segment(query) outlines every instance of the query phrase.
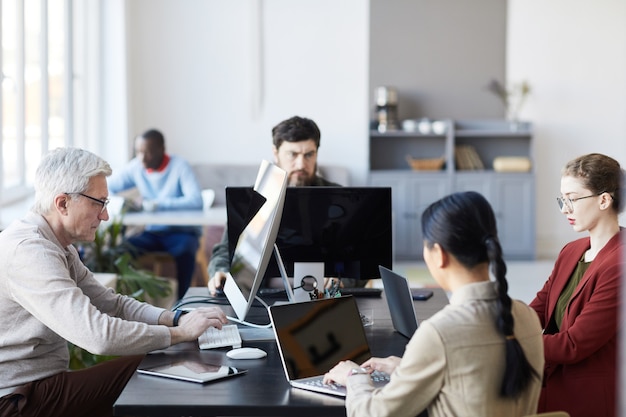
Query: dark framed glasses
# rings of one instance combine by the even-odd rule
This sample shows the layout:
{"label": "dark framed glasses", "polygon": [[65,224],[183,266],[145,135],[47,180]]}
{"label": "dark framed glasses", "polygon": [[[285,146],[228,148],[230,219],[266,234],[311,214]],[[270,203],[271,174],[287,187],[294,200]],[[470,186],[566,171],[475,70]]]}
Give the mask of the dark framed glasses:
{"label": "dark framed glasses", "polygon": [[63,194],[74,195],[79,195],[86,198],[91,200],[101,205],[102,205],[102,207],[99,213],[103,213],[107,207],[110,201],[108,198],[104,200],[101,200],[83,193],[77,192],[71,192],[69,193],[65,193]]}

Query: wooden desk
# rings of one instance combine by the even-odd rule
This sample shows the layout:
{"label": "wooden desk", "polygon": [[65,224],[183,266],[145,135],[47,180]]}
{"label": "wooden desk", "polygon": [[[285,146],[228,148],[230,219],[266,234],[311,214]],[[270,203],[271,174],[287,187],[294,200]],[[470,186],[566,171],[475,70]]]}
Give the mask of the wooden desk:
{"label": "wooden desk", "polygon": [[[255,360],[231,360],[226,355],[226,349],[200,351],[195,343],[188,343],[175,346],[157,354],[148,355],[144,363],[157,363],[166,355],[174,355],[178,357],[248,369],[247,374],[203,385],[150,376],[135,374],[124,389],[114,406],[114,416],[149,416],[154,417],[177,416],[297,416],[302,417],[345,416],[345,404],[343,399],[293,388],[288,383],[285,377],[275,341],[264,341],[244,342],[243,346],[254,346],[264,349],[268,354],[266,358]],[[384,294],[382,298],[356,298],[361,311],[374,310],[374,325],[365,328],[372,354],[376,356],[402,355],[408,340],[393,330]],[[440,310],[448,301],[444,291],[436,289],[432,298],[427,301],[414,301],[418,320],[424,320]],[[267,311],[260,307],[253,307],[250,320],[256,320],[260,323],[268,323]],[[208,289],[195,287],[189,290],[188,296],[208,295]],[[224,306],[227,314],[231,313],[229,306]]]}

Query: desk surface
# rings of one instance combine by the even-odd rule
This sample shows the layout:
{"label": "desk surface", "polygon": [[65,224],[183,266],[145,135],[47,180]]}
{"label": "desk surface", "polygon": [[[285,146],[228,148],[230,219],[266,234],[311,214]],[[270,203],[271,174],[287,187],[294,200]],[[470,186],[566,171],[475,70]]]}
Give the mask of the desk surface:
{"label": "desk surface", "polygon": [[[345,416],[345,404],[343,399],[293,388],[286,381],[275,340],[249,342],[244,341],[243,345],[263,348],[268,354],[266,358],[254,360],[231,360],[226,355],[227,349],[199,350],[196,343],[184,343],[158,353],[149,354],[144,361],[145,364],[155,364],[173,356],[210,363],[220,364],[248,369],[247,374],[203,385],[138,374],[133,376],[113,407],[116,416],[206,416],[210,415],[229,416]],[[408,340],[394,331],[383,292],[382,298],[357,298],[357,303],[362,312],[373,311],[374,317],[373,325],[365,328],[371,352],[375,356],[402,355]],[[433,297],[426,301],[414,301],[418,321],[425,320],[441,309],[448,301],[444,291],[435,288]],[[263,323],[268,323],[267,313],[263,307],[253,307],[249,321]],[[192,288],[188,291],[187,296],[207,296],[207,288]],[[224,306],[225,311],[230,315],[229,306]]]}
{"label": "desk surface", "polygon": [[165,211],[145,212],[147,211],[125,213],[121,219],[123,224],[127,225],[142,226],[150,224],[186,226],[225,225],[227,221],[226,206],[215,206],[207,210],[179,210]]}

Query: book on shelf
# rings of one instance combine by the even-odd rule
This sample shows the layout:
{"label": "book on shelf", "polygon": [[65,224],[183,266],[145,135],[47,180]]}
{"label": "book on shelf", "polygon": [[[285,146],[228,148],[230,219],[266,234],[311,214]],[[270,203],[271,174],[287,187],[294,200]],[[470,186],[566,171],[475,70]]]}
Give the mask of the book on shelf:
{"label": "book on shelf", "polygon": [[457,167],[459,170],[463,170],[470,169],[471,163],[468,158],[467,152],[465,152],[464,146],[460,145],[456,145],[458,146],[455,146],[455,159]]}
{"label": "book on shelf", "polygon": [[476,150],[473,146],[469,145],[456,145],[455,148],[455,158],[458,169],[463,170],[480,170],[484,169],[484,165],[478,154]]}

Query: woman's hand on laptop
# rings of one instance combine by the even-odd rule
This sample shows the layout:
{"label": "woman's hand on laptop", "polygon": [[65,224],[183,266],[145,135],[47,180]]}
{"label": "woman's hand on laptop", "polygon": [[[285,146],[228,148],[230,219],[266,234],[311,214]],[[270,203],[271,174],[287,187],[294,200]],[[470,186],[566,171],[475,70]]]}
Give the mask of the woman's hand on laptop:
{"label": "woman's hand on laptop", "polygon": [[328,372],[324,375],[323,382],[325,384],[335,383],[341,385],[346,385],[347,378],[353,370],[361,367],[353,361],[348,360],[346,361],[342,361],[340,362]]}
{"label": "woman's hand on laptop", "polygon": [[386,358],[381,358],[373,357],[366,361],[360,366],[385,373],[391,375],[400,362],[402,358],[395,356],[390,356]]}
{"label": "woman's hand on laptop", "polygon": [[209,327],[214,327],[221,330],[222,325],[229,323],[226,314],[218,307],[202,307],[194,309],[187,314],[180,316],[178,327],[170,327],[171,341],[171,345],[183,342],[192,341],[196,341],[201,334]]}

